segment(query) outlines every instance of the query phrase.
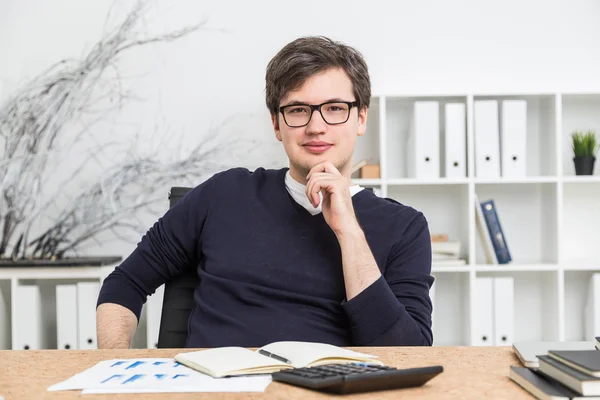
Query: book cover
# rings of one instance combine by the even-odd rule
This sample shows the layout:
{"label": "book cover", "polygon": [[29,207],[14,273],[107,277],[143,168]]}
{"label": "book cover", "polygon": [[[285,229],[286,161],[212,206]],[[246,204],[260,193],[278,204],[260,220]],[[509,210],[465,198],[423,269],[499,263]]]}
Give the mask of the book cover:
{"label": "book cover", "polygon": [[576,392],[550,377],[541,373],[536,369],[532,369],[521,367],[510,366],[509,378],[538,399],[568,400],[582,398],[577,392]]}
{"label": "book cover", "polygon": [[497,259],[499,264],[505,264],[510,263],[512,259],[504,233],[500,222],[495,204],[493,200],[489,200],[481,203],[483,214]]}
{"label": "book cover", "polygon": [[584,373],[595,377],[600,378],[600,353],[595,350],[570,350],[572,351],[564,350],[553,350],[548,352],[548,356],[552,357],[552,358]]}
{"label": "book cover", "polygon": [[544,374],[558,381],[581,394],[585,396],[600,396],[600,379],[581,372],[559,361],[548,356],[539,355],[539,371]]}
{"label": "book cover", "polygon": [[498,265],[498,262],[489,233],[483,214],[482,207],[477,194],[475,194],[475,209],[476,227],[480,237],[483,250],[484,250],[487,265],[488,264]]}

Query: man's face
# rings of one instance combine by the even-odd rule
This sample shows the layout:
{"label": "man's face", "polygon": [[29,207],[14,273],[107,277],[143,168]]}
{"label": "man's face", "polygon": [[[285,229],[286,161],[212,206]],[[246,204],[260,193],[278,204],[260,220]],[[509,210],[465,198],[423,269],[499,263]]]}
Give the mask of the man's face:
{"label": "man's face", "polygon": [[[343,124],[331,125],[326,122],[318,111],[314,111],[308,125],[300,127],[291,127],[287,125],[281,112],[272,117],[275,133],[278,140],[282,142],[290,162],[290,172],[293,178],[302,183],[306,183],[305,177],[313,166],[324,161],[331,161],[341,173],[349,177],[351,168],[352,156],[357,136],[363,135],[366,127],[367,109],[363,108],[359,111],[357,107],[352,107],[347,121]],[[298,103],[316,105],[331,101],[353,102],[357,100],[354,95],[353,86],[351,81],[343,69],[336,69],[327,70],[311,77],[297,90],[288,92],[281,102],[280,106]],[[329,108],[330,112],[339,112],[337,108]],[[322,111],[325,115],[327,106],[323,106]]]}

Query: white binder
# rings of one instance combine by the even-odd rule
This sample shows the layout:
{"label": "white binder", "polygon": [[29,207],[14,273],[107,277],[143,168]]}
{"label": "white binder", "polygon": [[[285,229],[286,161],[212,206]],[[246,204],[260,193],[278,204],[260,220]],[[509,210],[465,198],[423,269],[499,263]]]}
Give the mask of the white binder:
{"label": "white binder", "polygon": [[476,334],[474,339],[474,345],[479,346],[490,346],[494,345],[493,328],[493,278],[489,277],[476,277],[475,287],[476,297],[475,314]]}
{"label": "white binder", "polygon": [[13,350],[35,350],[43,348],[44,340],[42,313],[42,298],[40,290],[37,285],[23,285],[17,284],[16,287],[13,321],[15,325],[13,332],[12,343]]}
{"label": "white binder", "polygon": [[147,332],[147,348],[156,348],[158,344],[159,332],[161,318],[164,293],[164,285],[162,285],[158,288],[157,288],[154,294],[148,297],[146,304]]}
{"label": "white binder", "polygon": [[466,177],[466,112],[464,103],[449,103],[445,105],[445,161],[444,176],[450,178],[461,178]]}
{"label": "white binder", "polygon": [[407,162],[406,167],[408,178],[431,179],[435,179],[440,177],[439,122],[439,103],[436,101],[416,101],[413,106],[412,117],[410,123],[410,130],[407,142],[406,157]]}
{"label": "white binder", "polygon": [[11,305],[10,298],[10,281],[0,282],[0,349],[7,349],[11,347],[10,339],[11,319],[10,309]]}
{"label": "white binder", "polygon": [[56,287],[56,317],[57,339],[57,349],[78,349],[78,344],[77,317],[78,313],[77,306],[77,284],[58,284]]}
{"label": "white binder", "polygon": [[585,340],[594,340],[594,338],[600,336],[600,273],[594,273],[591,278],[588,290],[588,294],[585,309]]}
{"label": "white binder", "polygon": [[502,134],[501,138],[502,160],[502,177],[526,177],[526,152],[527,130],[527,104],[525,100],[504,100],[502,103],[502,117],[501,122]]}
{"label": "white binder", "polygon": [[479,100],[474,102],[474,117],[475,139],[475,158],[476,176],[479,178],[500,178],[500,172],[499,126],[498,113],[498,104],[496,100]]}
{"label": "white binder", "polygon": [[431,287],[429,291],[429,295],[432,303],[432,314],[431,316],[432,320],[432,324],[431,328],[433,333],[433,336],[434,342],[436,337],[435,332],[435,325],[436,307],[435,296],[436,282],[434,279],[434,282]]}
{"label": "white binder", "polygon": [[77,333],[79,349],[97,349],[96,318],[96,308],[100,287],[100,282],[77,282],[77,313],[78,317],[77,326]]}
{"label": "white binder", "polygon": [[494,345],[498,346],[507,345],[512,346],[514,335],[514,277],[494,277],[494,333]]}

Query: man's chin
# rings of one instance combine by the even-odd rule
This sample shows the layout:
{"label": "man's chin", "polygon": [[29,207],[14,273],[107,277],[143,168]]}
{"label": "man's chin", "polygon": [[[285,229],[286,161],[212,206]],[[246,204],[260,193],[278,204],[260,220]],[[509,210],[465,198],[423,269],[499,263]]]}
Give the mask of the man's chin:
{"label": "man's chin", "polygon": [[317,165],[326,162],[330,162],[339,170],[337,171],[341,170],[342,167],[339,162],[335,161],[328,157],[319,157],[313,160],[310,160],[310,162],[306,162],[302,164],[302,168],[306,170],[308,174],[308,172]]}

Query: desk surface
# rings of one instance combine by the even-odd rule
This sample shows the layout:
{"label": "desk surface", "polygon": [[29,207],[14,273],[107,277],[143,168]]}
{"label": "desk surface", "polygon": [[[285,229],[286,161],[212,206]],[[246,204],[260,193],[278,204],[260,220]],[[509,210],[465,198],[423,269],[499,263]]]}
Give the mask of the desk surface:
{"label": "desk surface", "polygon": [[[385,364],[401,368],[440,365],[444,366],[444,372],[433,379],[423,387],[380,392],[375,396],[369,393],[347,396],[328,395],[274,382],[270,384],[264,393],[221,393],[159,394],[86,395],[85,400],[110,399],[158,399],[162,398],[201,399],[257,399],[261,398],[278,399],[340,398],[395,398],[442,399],[531,399],[530,395],[508,379],[509,365],[521,365],[510,347],[388,347],[354,348],[378,356]],[[153,357],[171,357],[182,350],[170,349],[146,350],[90,350],[0,351],[0,396],[4,396],[5,400],[19,399],[81,399],[80,391],[46,392],[48,387],[90,367],[102,360],[116,358]]]}

